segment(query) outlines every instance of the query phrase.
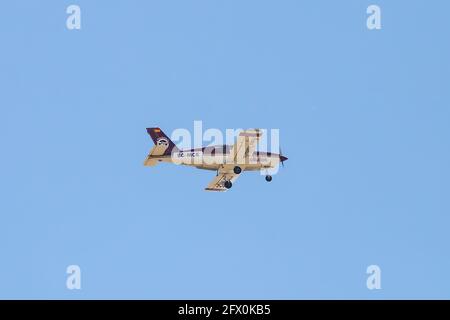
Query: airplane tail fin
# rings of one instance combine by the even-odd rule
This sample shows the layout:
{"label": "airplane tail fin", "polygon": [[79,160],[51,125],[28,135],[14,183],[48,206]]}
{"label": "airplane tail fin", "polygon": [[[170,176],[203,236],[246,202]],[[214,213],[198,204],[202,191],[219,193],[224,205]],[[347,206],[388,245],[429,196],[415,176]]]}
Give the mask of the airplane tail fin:
{"label": "airplane tail fin", "polygon": [[174,149],[177,150],[179,149],[176,146],[170,139],[161,129],[156,127],[157,128],[147,128],[148,133],[152,139],[155,145],[150,153],[153,156],[162,156],[171,155],[171,154]]}

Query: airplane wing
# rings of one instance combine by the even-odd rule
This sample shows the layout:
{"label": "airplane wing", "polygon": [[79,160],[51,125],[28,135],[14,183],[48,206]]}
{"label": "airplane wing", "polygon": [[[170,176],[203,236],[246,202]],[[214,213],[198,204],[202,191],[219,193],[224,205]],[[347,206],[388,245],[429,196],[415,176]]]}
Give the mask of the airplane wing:
{"label": "airplane wing", "polygon": [[245,160],[249,158],[255,151],[259,140],[263,133],[262,130],[256,129],[247,130],[240,132],[236,142],[232,147],[229,156],[228,163],[237,163],[239,164],[246,163]]}
{"label": "airplane wing", "polygon": [[228,189],[224,187],[224,183],[227,179],[233,183],[239,176],[239,174],[235,174],[233,171],[234,165],[228,165],[223,168],[219,169],[218,175],[211,181],[205,189],[207,191],[227,191]]}
{"label": "airplane wing", "polygon": [[246,160],[255,152],[258,142],[263,133],[261,130],[257,129],[248,130],[242,131],[239,135],[236,142],[232,147],[228,156],[227,163],[226,165],[219,169],[218,174],[209,184],[205,189],[208,191],[225,191],[229,190],[224,185],[225,181],[229,180],[233,183],[238,178],[239,174],[235,174],[233,170],[238,163],[242,170],[245,169]]}

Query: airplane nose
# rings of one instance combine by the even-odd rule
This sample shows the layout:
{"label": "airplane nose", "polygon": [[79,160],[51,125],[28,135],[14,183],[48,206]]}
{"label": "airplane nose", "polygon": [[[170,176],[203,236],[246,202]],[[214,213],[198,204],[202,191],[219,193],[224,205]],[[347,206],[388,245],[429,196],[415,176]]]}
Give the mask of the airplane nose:
{"label": "airplane nose", "polygon": [[280,156],[280,159],[282,162],[288,160],[288,158],[284,156]]}

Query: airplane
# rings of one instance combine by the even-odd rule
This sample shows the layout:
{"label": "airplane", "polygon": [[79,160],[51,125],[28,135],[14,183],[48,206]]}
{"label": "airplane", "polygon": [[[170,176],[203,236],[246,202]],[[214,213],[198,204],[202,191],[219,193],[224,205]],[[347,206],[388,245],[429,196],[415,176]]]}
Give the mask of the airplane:
{"label": "airplane", "polygon": [[[144,166],[154,166],[161,162],[173,163],[191,166],[201,169],[208,170],[212,170],[217,172],[216,176],[208,185],[205,189],[207,191],[217,191],[221,192],[226,191],[231,188],[233,184],[243,171],[250,171],[267,170],[284,163],[288,158],[279,153],[264,152],[256,151],[257,144],[264,132],[259,129],[251,129],[240,132],[234,145],[218,145],[185,150],[180,150],[161,129],[156,127],[146,129],[154,143],[154,145],[147,156],[144,162]],[[267,173],[264,179],[268,182],[272,181],[272,176]]]}

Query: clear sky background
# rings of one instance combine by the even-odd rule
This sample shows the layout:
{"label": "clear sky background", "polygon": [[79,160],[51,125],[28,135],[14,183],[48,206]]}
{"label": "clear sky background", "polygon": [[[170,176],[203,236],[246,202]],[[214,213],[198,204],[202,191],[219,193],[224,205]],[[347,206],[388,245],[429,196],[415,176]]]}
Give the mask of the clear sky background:
{"label": "clear sky background", "polygon": [[[194,299],[239,298],[270,299],[331,298],[450,298],[450,139],[450,29],[448,1],[316,1],[195,1],[17,1],[3,2],[0,9],[0,298],[79,298]],[[259,173],[245,173],[228,193],[208,193],[203,190],[215,173],[166,164],[151,169],[141,165],[152,143],[144,128],[158,125],[168,133],[177,128],[193,129],[193,120],[202,120],[205,128],[279,128],[282,148],[289,160],[269,185]],[[370,32],[366,26],[366,7],[377,3],[382,9],[382,30]],[[82,290],[66,289],[66,266],[74,264],[82,267]],[[81,8],[82,30],[66,29],[66,6],[77,3]],[[382,268],[381,290],[366,289],[366,268],[374,263]]]}

